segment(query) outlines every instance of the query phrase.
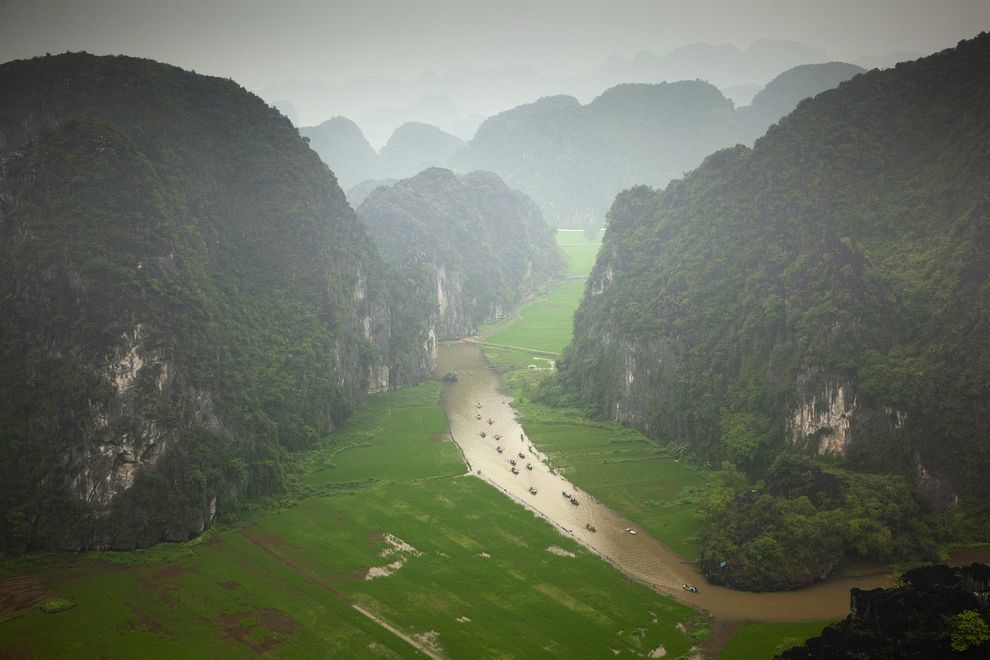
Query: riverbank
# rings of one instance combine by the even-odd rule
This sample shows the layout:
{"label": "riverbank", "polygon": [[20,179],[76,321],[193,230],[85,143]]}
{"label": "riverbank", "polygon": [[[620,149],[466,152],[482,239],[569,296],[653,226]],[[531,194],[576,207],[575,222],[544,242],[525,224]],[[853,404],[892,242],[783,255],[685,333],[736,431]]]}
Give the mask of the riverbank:
{"label": "riverbank", "polygon": [[[442,399],[452,437],[457,442],[479,477],[492,483],[518,501],[554,522],[559,528],[639,582],[725,621],[811,621],[838,620],[848,614],[849,591],[852,587],[873,588],[889,584],[887,574],[851,577],[835,576],[797,591],[760,593],[737,591],[707,583],[690,562],[653,536],[645,528],[599,501],[586,489],[548,468],[539,435],[528,424],[520,425],[511,406],[512,398],[501,392],[499,374],[487,366],[479,347],[469,342],[454,342],[441,347],[438,372],[457,371],[462,374],[457,383],[444,383]],[[533,463],[534,469],[512,473],[509,457]],[[684,583],[701,585],[701,593],[691,594],[681,589]],[[580,503],[576,506],[560,495],[562,491],[573,493]],[[535,496],[528,491],[531,486],[539,491]],[[593,525],[598,531],[587,530],[586,525]]]}

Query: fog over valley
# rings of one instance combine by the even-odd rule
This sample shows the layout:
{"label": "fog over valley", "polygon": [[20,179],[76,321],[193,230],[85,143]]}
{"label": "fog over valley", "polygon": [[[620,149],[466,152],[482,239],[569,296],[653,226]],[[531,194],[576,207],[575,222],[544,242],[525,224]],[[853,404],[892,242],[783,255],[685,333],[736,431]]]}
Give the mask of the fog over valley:
{"label": "fog over valley", "polygon": [[475,1],[0,0],[0,657],[681,658],[975,658],[990,656],[990,36],[990,3],[973,0],[778,1]]}

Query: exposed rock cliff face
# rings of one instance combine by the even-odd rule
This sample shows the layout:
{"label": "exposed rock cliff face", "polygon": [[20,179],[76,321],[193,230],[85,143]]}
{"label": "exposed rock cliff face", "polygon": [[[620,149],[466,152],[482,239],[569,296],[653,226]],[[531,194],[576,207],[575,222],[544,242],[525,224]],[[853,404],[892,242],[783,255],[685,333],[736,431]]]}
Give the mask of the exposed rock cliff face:
{"label": "exposed rock cliff face", "polygon": [[[499,319],[527,294],[559,273],[560,261],[553,235],[533,201],[507,186],[494,174],[478,172],[458,177],[448,170],[432,168],[406,180],[373,191],[357,211],[394,270],[398,281],[406,283],[399,297],[408,301],[431,300],[436,304],[426,309],[408,309],[406,314],[426,345],[435,345],[436,339],[452,339],[470,334],[481,324]],[[416,315],[426,313],[425,322],[415,323]]]}
{"label": "exposed rock cliff face", "polygon": [[0,65],[0,292],[0,526],[0,555],[38,548],[126,548],[198,534],[230,501],[280,488],[284,450],[304,447],[345,417],[354,403],[370,392],[414,382],[430,372],[435,348],[426,341],[397,349],[392,337],[394,314],[385,266],[330,173],[282,116],[230,81],[201,76],[145,60],[77,54]]}

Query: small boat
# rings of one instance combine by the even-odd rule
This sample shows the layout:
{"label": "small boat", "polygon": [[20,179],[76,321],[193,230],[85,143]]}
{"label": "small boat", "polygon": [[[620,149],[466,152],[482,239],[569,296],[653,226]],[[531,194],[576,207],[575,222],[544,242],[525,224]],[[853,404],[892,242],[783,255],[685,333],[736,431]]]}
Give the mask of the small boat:
{"label": "small boat", "polygon": [[636,535],[637,533],[636,531],[630,528],[625,528],[625,531],[630,534],[632,535]]}
{"label": "small boat", "polygon": [[490,425],[494,423],[494,420],[492,418],[488,418],[487,421],[488,424]]}
{"label": "small boat", "polygon": [[523,459],[525,458],[525,454],[521,452],[518,453],[519,458]]}
{"label": "small boat", "polygon": [[496,450],[499,454],[503,453],[503,448],[501,447],[497,447]]}
{"label": "small boat", "polygon": [[562,491],[562,496],[569,499],[571,498],[571,494],[570,493],[566,491]]}
{"label": "small boat", "polygon": [[687,584],[685,584],[681,586],[685,591],[696,594],[700,592],[699,588],[693,585]]}
{"label": "small boat", "polygon": [[514,466],[517,464],[515,459],[514,458],[509,460],[510,464]]}
{"label": "small boat", "polygon": [[448,382],[458,382],[458,374],[454,371],[450,371],[445,374],[442,378],[443,381]]}
{"label": "small boat", "polygon": [[574,505],[578,505],[579,503],[577,499],[573,497],[570,498],[570,503]]}
{"label": "small boat", "polygon": [[597,532],[597,527],[592,525],[589,523],[586,524],[586,529],[592,532]]}
{"label": "small boat", "polygon": [[500,434],[496,434],[495,436],[494,434],[494,439],[497,441],[501,440],[501,436],[502,437]]}
{"label": "small boat", "polygon": [[480,432],[480,437],[484,438],[486,437],[486,433],[483,431]]}
{"label": "small boat", "polygon": [[476,414],[476,418],[477,420],[481,420],[482,418],[483,417],[479,414]]}
{"label": "small boat", "polygon": [[538,490],[534,487],[530,487],[528,490],[530,494],[536,495],[538,492]]}
{"label": "small boat", "polygon": [[514,474],[519,474],[519,470],[516,467],[512,467],[510,471]]}
{"label": "small boat", "polygon": [[527,463],[525,467],[526,467],[527,470],[533,470],[533,467],[531,463]]}

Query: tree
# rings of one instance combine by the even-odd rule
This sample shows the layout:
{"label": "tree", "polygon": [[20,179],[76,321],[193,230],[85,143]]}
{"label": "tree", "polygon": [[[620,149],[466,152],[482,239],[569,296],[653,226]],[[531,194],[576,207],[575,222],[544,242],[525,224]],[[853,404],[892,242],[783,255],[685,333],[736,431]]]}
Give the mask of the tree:
{"label": "tree", "polygon": [[960,652],[983,645],[990,640],[990,628],[977,610],[966,610],[950,618],[951,638],[951,646],[953,651]]}

